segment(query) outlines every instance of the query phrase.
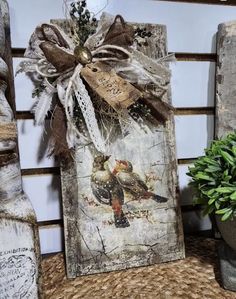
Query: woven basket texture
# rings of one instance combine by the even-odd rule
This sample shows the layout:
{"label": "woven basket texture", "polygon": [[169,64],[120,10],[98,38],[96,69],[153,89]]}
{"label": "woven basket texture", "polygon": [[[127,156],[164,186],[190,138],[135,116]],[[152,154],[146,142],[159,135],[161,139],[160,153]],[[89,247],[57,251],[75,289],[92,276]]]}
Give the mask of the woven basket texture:
{"label": "woven basket texture", "polygon": [[66,278],[64,256],[62,253],[49,257],[43,259],[42,265],[43,271],[43,286],[44,298],[57,299],[75,299],[79,298],[94,299],[107,298],[111,299],[115,298],[120,299],[177,299],[181,298],[188,299],[232,299],[236,298],[236,293],[224,290],[221,286],[219,271],[219,267],[216,254],[216,240],[197,237],[191,237],[185,239],[186,251],[186,259],[152,266],[131,269],[95,275],[83,276],[70,280]]}

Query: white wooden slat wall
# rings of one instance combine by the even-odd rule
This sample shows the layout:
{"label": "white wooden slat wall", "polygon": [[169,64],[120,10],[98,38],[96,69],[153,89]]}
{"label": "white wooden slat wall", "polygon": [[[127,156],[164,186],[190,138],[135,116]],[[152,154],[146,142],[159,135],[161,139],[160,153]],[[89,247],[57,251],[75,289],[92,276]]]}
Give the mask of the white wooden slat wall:
{"label": "white wooden slat wall", "polygon": [[[215,53],[215,35],[219,23],[236,18],[236,7],[165,2],[146,0],[109,0],[105,10],[113,14],[122,14],[127,21],[159,23],[167,25],[169,52]],[[180,61],[171,65],[172,71],[172,99],[175,107],[214,107],[214,87],[215,63],[204,61]],[[12,43],[12,47],[19,48],[26,48],[29,37],[36,25],[41,22],[47,21],[52,18],[63,18],[63,0],[8,0],[10,8]],[[214,115],[179,115],[175,116],[176,123],[177,159],[195,158],[203,154],[204,150],[212,139],[214,130]],[[60,196],[60,181],[58,175],[44,174],[42,175],[28,175],[23,177],[24,188],[31,200],[36,212],[38,221],[61,219]],[[35,127],[32,120],[18,120],[20,159],[22,169],[49,167],[57,166],[53,158],[49,159],[42,150],[41,141],[47,139],[41,127]],[[62,250],[62,230],[59,226],[40,227],[40,236],[42,253],[54,252]],[[16,100],[17,111],[30,110],[33,104],[31,95],[32,85],[29,79],[25,75],[21,74],[15,78]],[[202,219],[199,213],[190,211],[183,214],[183,218],[186,232],[209,229],[211,225],[208,218]],[[186,174],[189,165],[178,165],[181,194],[181,205],[187,205],[191,204],[191,191],[188,186],[189,179]],[[105,6],[108,0],[88,0],[89,6],[96,13]],[[14,68],[18,64],[21,58],[14,58]]]}

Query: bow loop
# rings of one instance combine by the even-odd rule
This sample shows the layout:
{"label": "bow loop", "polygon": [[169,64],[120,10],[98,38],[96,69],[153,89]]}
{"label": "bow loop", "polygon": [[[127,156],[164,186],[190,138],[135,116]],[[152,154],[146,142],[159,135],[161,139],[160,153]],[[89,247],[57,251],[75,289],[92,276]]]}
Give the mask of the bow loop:
{"label": "bow loop", "polygon": [[132,45],[134,40],[134,30],[132,26],[126,23],[121,15],[117,15],[114,20],[114,21],[110,27],[104,39],[103,44],[106,44],[115,45],[127,48],[127,47]]}

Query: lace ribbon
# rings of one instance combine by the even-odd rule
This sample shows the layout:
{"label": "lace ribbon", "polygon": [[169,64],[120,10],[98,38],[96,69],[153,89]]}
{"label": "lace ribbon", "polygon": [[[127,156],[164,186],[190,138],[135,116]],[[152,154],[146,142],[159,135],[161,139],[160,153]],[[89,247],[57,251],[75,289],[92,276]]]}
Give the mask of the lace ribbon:
{"label": "lace ribbon", "polygon": [[[98,151],[104,153],[106,152],[105,143],[101,135],[96,118],[94,109],[93,104],[90,97],[80,76],[80,73],[83,66],[80,63],[75,69],[73,76],[70,78],[66,92],[65,97],[65,109],[68,122],[73,126],[73,119],[71,115],[73,112],[69,104],[71,100],[72,94],[74,94],[77,101],[82,112],[89,134],[92,141],[94,145]],[[80,136],[80,133],[75,126],[75,130]]]}

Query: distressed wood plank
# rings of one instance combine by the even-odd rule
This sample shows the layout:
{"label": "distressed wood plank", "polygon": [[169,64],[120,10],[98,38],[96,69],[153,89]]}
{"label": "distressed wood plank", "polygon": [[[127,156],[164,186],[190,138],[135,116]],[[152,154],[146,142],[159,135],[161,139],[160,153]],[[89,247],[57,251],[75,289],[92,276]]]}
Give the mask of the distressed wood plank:
{"label": "distressed wood plank", "polygon": [[[4,28],[5,38],[5,48],[4,52],[2,56],[8,67],[9,76],[7,78],[6,82],[7,84],[6,97],[10,105],[14,115],[15,113],[15,99],[14,80],[14,76],[12,60],[11,49],[11,39],[10,30],[9,15],[7,14],[3,14],[3,19],[5,24]],[[4,2],[3,0],[3,6],[4,4],[5,0]]]}
{"label": "distressed wood plank", "polygon": [[[158,160],[160,158],[163,164],[154,166],[158,173],[163,171],[163,183],[155,183],[154,192],[168,197],[168,202],[156,205],[151,199],[140,203],[136,201],[128,203],[128,194],[125,195],[124,213],[130,223],[130,227],[119,228],[115,226],[111,207],[102,205],[91,195],[90,176],[95,172],[93,164],[95,154],[94,150],[87,147],[76,151],[75,160],[64,164],[61,171],[64,220],[64,227],[67,269],[67,274],[70,278],[75,276],[147,265],[177,259],[184,257],[183,238],[181,219],[181,213],[178,199],[177,164],[175,153],[174,119],[172,114],[165,127],[161,125],[155,128],[157,132],[150,138],[141,136],[137,133],[131,133],[127,140],[117,139],[112,145],[112,156],[125,158],[133,163],[135,169],[147,170],[149,166],[145,166],[149,158]],[[131,24],[135,27],[144,27],[153,34],[151,39],[144,46],[140,45],[140,50],[154,59],[167,55],[166,42],[166,27],[162,25],[144,24]],[[151,213],[154,221],[152,224],[144,217],[145,211]],[[167,103],[171,103],[170,91],[163,98]],[[155,147],[159,140],[164,143],[163,148],[159,149]],[[146,158],[144,154],[144,148],[150,144],[154,145],[147,149]],[[141,216],[137,216],[138,210]],[[60,20],[56,23],[61,25]],[[129,153],[126,148],[130,149]]]}
{"label": "distressed wood plank", "polygon": [[219,25],[218,29],[217,42],[217,54],[218,56],[216,72],[216,111],[215,132],[215,136],[219,138],[236,129],[236,111],[235,107],[236,101],[236,59],[235,61],[236,53],[236,21],[231,22],[223,23]]}
{"label": "distressed wood plank", "polygon": [[79,260],[79,256],[81,255],[80,242],[80,237],[77,233],[77,222],[75,218],[78,214],[78,188],[76,166],[74,159],[61,164],[61,177],[62,195],[62,199],[64,226],[65,251],[66,257],[66,269],[68,277],[76,277],[77,275]]}
{"label": "distressed wood plank", "polygon": [[39,239],[35,214],[28,198],[22,189],[22,185],[20,167],[18,159],[16,142],[17,132],[13,110],[15,110],[12,59],[11,54],[10,27],[9,12],[7,2],[3,0],[0,3],[0,104],[0,234],[1,238],[0,247],[0,298],[10,298],[17,297],[21,298],[25,297],[34,299],[41,298],[40,263]]}

